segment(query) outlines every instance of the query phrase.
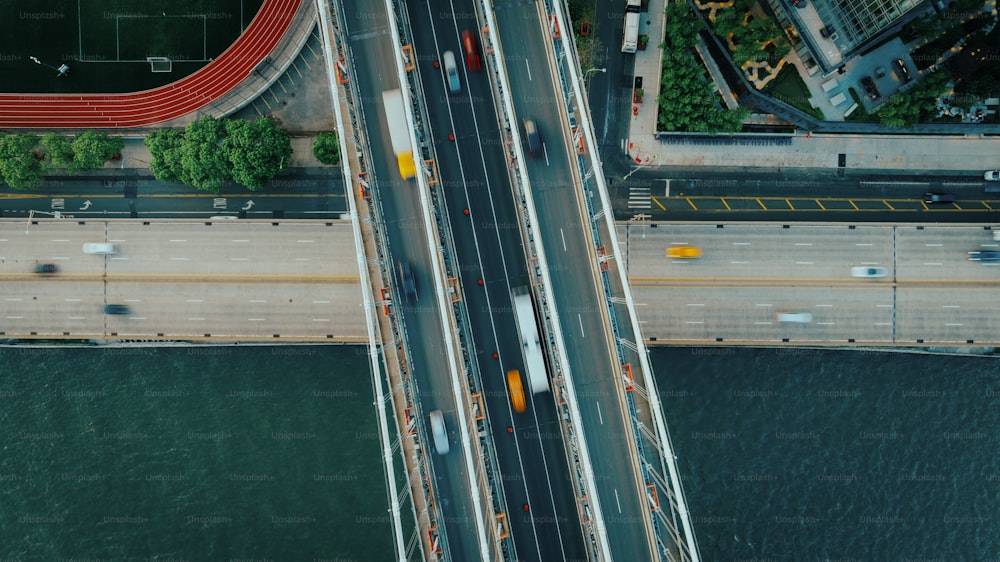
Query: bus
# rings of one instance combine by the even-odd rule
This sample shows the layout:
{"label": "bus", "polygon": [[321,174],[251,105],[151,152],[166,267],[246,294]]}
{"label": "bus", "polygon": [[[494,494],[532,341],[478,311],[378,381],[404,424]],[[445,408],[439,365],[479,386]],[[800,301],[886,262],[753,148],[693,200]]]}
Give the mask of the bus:
{"label": "bus", "polygon": [[522,350],[527,379],[532,393],[536,394],[549,391],[549,387],[544,358],[540,341],[535,311],[531,295],[526,287],[519,287],[512,290],[515,317],[522,346]]}
{"label": "bus", "polygon": [[515,369],[507,371],[507,379],[510,395],[512,405],[515,411],[519,413],[525,411],[526,407],[526,401],[520,371]]}

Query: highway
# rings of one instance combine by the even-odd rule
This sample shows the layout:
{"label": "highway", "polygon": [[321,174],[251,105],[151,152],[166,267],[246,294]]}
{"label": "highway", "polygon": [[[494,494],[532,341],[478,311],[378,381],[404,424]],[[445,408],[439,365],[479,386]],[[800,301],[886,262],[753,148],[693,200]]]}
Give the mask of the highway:
{"label": "highway", "polygon": [[[526,165],[539,221],[535,227],[548,256],[552,286],[548,288],[548,297],[560,315],[569,364],[564,366],[572,371],[584,427],[578,429],[586,434],[594,473],[598,475],[597,489],[610,544],[610,558],[620,560],[653,559],[644,515],[648,512],[635,471],[636,461],[632,440],[622,437],[631,433],[623,416],[621,386],[612,374],[618,370],[617,359],[612,356],[610,331],[598,279],[585,213],[578,205],[578,192],[573,183],[574,171],[567,155],[574,153],[563,135],[566,128],[547,55],[549,51],[535,4],[504,1],[496,4],[496,13],[514,105],[519,120],[533,119],[537,124],[544,146],[543,154],[531,159]],[[531,22],[531,33],[524,33],[524,22]]]}
{"label": "highway", "polygon": [[[33,221],[0,221],[0,275],[4,280],[4,337],[204,339],[361,342],[367,337],[357,311],[359,278],[349,223],[220,221],[208,222],[76,221],[66,219],[44,219]],[[112,242],[119,252],[110,256],[84,254],[83,243]],[[104,315],[103,306],[122,303],[131,309],[128,315]],[[60,272],[48,277],[33,273],[36,265],[46,263],[56,264]]]}
{"label": "highway", "polygon": [[[516,218],[504,151],[498,149],[500,136],[484,59],[483,69],[470,71],[464,60],[461,32],[478,28],[470,6],[464,9],[445,2],[407,5],[411,25],[415,32],[414,47],[423,55],[420,70],[431,130],[439,142],[436,147],[437,169],[444,192],[473,339],[475,357],[481,377],[508,511],[507,516],[518,560],[562,560],[586,557],[564,446],[558,427],[557,413],[550,393],[528,397],[529,408],[523,413],[513,413],[504,376],[508,369],[524,370],[511,305],[511,288],[527,285],[529,280]],[[460,92],[449,93],[442,67],[434,65],[450,49],[459,61]],[[454,133],[455,142],[442,142]]]}
{"label": "highway", "polygon": [[[996,344],[1000,320],[983,305],[1000,282],[1000,266],[968,260],[970,251],[997,250],[999,243],[981,226],[901,225],[896,226],[743,224],[667,224],[618,226],[627,247],[629,275],[645,327],[644,336],[652,343],[785,343],[855,345],[931,345]],[[699,259],[672,259],[665,256],[666,247],[684,245],[700,246],[704,255]],[[889,274],[883,279],[852,278],[852,266],[886,267]],[[779,313],[811,313],[811,323],[778,322]]]}

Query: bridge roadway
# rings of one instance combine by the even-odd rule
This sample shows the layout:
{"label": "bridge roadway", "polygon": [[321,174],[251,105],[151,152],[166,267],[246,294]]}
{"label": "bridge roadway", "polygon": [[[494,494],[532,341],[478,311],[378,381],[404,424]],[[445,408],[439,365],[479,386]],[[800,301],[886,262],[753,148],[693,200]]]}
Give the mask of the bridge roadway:
{"label": "bridge roadway", "polygon": [[[1000,249],[984,225],[949,226],[933,225],[894,225],[672,224],[620,224],[630,279],[644,325],[644,336],[652,344],[713,344],[766,343],[894,346],[945,345],[995,345],[1000,339],[1000,319],[986,304],[1000,285],[1000,266],[969,260],[968,252]],[[667,259],[666,249],[673,245],[690,245],[702,248],[702,259]],[[876,266],[888,268],[888,276],[880,279],[852,278],[852,266]],[[811,323],[777,322],[777,313],[811,313]]]}
{"label": "bridge roadway", "polygon": [[[0,221],[0,277],[3,281],[2,336],[9,338],[135,339],[187,340],[210,339],[249,341],[312,341],[362,343],[367,339],[359,309],[359,277],[349,221],[244,221],[240,220],[175,222],[116,220],[37,219],[30,224],[26,221]],[[89,242],[109,242],[118,246],[119,253],[107,256],[83,254],[82,245]],[[36,264],[55,263],[61,272],[46,277],[33,273]],[[131,314],[116,316],[103,314],[105,304],[126,304]]]}

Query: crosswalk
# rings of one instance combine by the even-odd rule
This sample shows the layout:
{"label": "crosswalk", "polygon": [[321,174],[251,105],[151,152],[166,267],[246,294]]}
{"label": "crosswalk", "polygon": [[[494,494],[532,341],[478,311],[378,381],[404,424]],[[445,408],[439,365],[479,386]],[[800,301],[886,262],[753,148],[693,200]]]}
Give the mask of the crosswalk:
{"label": "crosswalk", "polygon": [[629,187],[628,209],[650,209],[652,205],[651,200],[650,188],[646,187]]}

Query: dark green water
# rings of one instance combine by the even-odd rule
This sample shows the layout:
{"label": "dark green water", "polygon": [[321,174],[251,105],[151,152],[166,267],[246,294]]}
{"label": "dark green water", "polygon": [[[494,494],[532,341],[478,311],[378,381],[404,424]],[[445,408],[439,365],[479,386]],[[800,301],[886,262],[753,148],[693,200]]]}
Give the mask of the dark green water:
{"label": "dark green water", "polygon": [[393,552],[369,368],[360,347],[230,347],[222,348],[74,349],[0,349],[0,560],[92,560],[388,560]]}

